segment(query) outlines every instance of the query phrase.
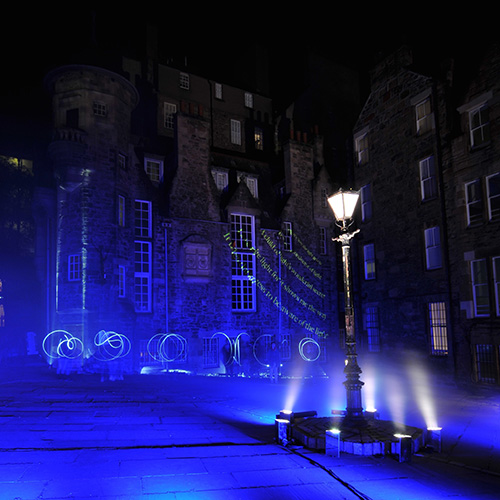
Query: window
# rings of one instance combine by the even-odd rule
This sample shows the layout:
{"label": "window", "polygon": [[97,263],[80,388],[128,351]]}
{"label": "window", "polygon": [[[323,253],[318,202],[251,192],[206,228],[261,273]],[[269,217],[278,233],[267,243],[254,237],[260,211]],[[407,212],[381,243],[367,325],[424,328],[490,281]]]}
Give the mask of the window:
{"label": "window", "polygon": [[292,227],[292,223],[290,222],[283,222],[283,232],[282,230],[283,238],[283,250],[291,252],[293,248],[292,237],[293,239]]}
{"label": "window", "polygon": [[241,123],[237,120],[235,120],[231,119],[231,143],[235,144],[236,145],[241,145]]}
{"label": "window", "polygon": [[355,148],[357,159],[357,163],[360,165],[366,164],[369,158],[368,151],[368,138],[367,134],[365,134],[360,136],[355,139]]}
{"label": "window", "polygon": [[190,79],[189,74],[181,72],[179,76],[179,84],[181,89],[189,90],[190,86]]}
{"label": "window", "polygon": [[93,104],[93,111],[94,115],[103,117],[107,115],[107,111],[106,104],[98,101],[94,101]]}
{"label": "window", "polygon": [[435,170],[434,159],[433,155],[420,161],[420,172],[421,194],[422,200],[430,199],[436,197],[437,193],[437,187]]}
{"label": "window", "polygon": [[254,220],[253,216],[240,214],[231,214],[231,235],[233,247],[232,258],[232,309],[235,311],[254,311],[256,306],[255,299],[255,255],[252,250],[254,247]]}
{"label": "window", "polygon": [[245,107],[249,108],[253,108],[253,94],[246,92],[245,93],[244,99],[245,105]]}
{"label": "window", "polygon": [[329,206],[328,203],[328,189],[324,188],[322,188],[321,191],[321,206],[322,208],[326,208]]}
{"label": "window", "polygon": [[77,281],[81,280],[81,255],[78,254],[68,255],[68,281]]}
{"label": "window", "polygon": [[245,181],[248,188],[254,198],[258,198],[258,183],[257,178],[249,176],[246,176]]}
{"label": "window", "polygon": [[489,298],[487,274],[487,267],[485,258],[480,260],[475,260],[471,262],[471,276],[472,280],[473,302],[475,316],[489,316],[490,305]]}
{"label": "window", "polygon": [[497,173],[486,178],[486,182],[487,190],[488,206],[488,210],[489,220],[500,220],[500,173]]}
{"label": "window", "polygon": [[177,107],[176,105],[171,103],[165,102],[164,105],[164,125],[166,129],[173,130],[175,121],[175,116],[177,112]]}
{"label": "window", "polygon": [[223,88],[222,84],[218,83],[215,83],[215,98],[221,100],[223,97]]}
{"label": "window", "polygon": [[117,158],[117,163],[120,169],[125,170],[127,169],[128,163],[127,156],[121,153],[118,153]]}
{"label": "window", "polygon": [[415,105],[417,128],[417,133],[420,135],[431,130],[433,127],[433,116],[431,106],[431,102],[430,98],[428,98]]}
{"label": "window", "polygon": [[161,182],[163,179],[163,162],[159,160],[156,160],[145,158],[144,162],[144,166],[146,173],[152,182],[157,183]]}
{"label": "window", "polygon": [[373,352],[380,352],[380,337],[379,320],[379,316],[378,307],[367,307],[365,313],[365,322],[367,334],[368,351]]}
{"label": "window", "polygon": [[372,215],[372,204],[371,187],[369,184],[361,187],[361,200],[362,220],[367,221],[371,219]]}
{"label": "window", "polygon": [[484,104],[473,109],[469,112],[470,138],[472,147],[480,145],[490,140],[489,117],[489,108]]}
{"label": "window", "polygon": [[151,206],[151,202],[146,201],[142,200],[135,200],[135,236],[143,238],[150,238],[152,235],[152,223]]}
{"label": "window", "polygon": [[217,335],[216,337],[204,338],[203,341],[203,366],[206,368],[213,368],[219,366],[219,338]]}
{"label": "window", "polygon": [[319,251],[321,255],[327,255],[328,251],[327,242],[327,229],[324,227],[320,227],[319,230]]}
{"label": "window", "polygon": [[475,357],[475,365],[477,382],[491,383],[493,384],[497,382],[496,353],[495,346],[486,344],[476,344],[474,353]]}
{"label": "window", "polygon": [[472,225],[476,223],[481,222],[483,217],[482,212],[483,212],[482,207],[482,190],[481,181],[477,179],[465,185],[466,194],[466,198],[467,218],[468,225]]}
{"label": "window", "polygon": [[262,151],[264,149],[263,140],[263,132],[262,128],[258,127],[255,127],[254,136],[255,149]]}
{"label": "window", "polygon": [[218,170],[215,169],[212,171],[212,175],[216,184],[218,190],[221,192],[226,190],[228,186],[228,172],[226,171]]}
{"label": "window", "polygon": [[118,268],[118,297],[125,297],[125,268],[123,265],[119,265]]}
{"label": "window", "polygon": [[118,224],[121,228],[125,226],[125,197],[121,195],[118,195]]}
{"label": "window", "polygon": [[435,269],[442,267],[442,261],[440,239],[440,228],[436,226],[425,230],[424,234],[425,236],[426,260],[426,267],[428,270]]}
{"label": "window", "polygon": [[448,355],[447,323],[446,316],[446,308],[444,302],[428,303],[428,314],[430,338],[431,355]]}
{"label": "window", "polygon": [[135,256],[134,287],[134,296],[135,310],[138,312],[151,312],[151,243],[143,241],[135,241]]}
{"label": "window", "polygon": [[500,317],[500,257],[495,257],[492,259],[493,271],[494,286],[495,292],[496,315]]}
{"label": "window", "polygon": [[374,244],[368,244],[363,247],[364,260],[365,280],[371,280],[375,279],[375,257]]}

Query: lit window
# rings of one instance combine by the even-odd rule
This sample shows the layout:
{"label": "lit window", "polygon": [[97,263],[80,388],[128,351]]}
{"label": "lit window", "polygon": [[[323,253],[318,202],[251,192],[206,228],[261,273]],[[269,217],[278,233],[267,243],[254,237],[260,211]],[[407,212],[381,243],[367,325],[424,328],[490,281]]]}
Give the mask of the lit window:
{"label": "lit window", "polygon": [[497,367],[496,350],[495,346],[486,344],[476,344],[474,352],[477,382],[490,383],[495,384],[498,378],[497,371]]}
{"label": "lit window", "polygon": [[434,162],[434,158],[435,157],[431,156],[421,161],[419,165],[420,167],[420,172],[421,194],[422,200],[433,198],[437,195],[437,188],[435,170]]}
{"label": "lit window", "polygon": [[262,150],[264,149],[263,140],[263,130],[259,127],[255,127],[254,136],[255,149],[263,151]]}
{"label": "lit window", "polygon": [[231,119],[231,143],[237,145],[241,145],[241,123],[237,120],[235,120]]}
{"label": "lit window", "polygon": [[223,88],[222,84],[218,83],[215,83],[215,98],[221,100],[223,97]]}
{"label": "lit window", "polygon": [[483,201],[481,181],[477,179],[465,185],[466,197],[467,219],[468,225],[472,225],[476,223],[481,222],[483,217],[483,207],[482,203]]}
{"label": "lit window", "polygon": [[138,312],[151,312],[151,243],[143,241],[135,241],[135,256],[134,289],[134,296],[135,310]]}
{"label": "lit window", "polygon": [[77,281],[81,280],[81,256],[78,254],[68,255],[68,281]]}
{"label": "lit window", "polygon": [[365,314],[365,320],[367,335],[368,351],[373,352],[380,352],[380,337],[379,318],[379,314],[378,307],[367,307]]}
{"label": "lit window", "polygon": [[428,313],[430,337],[431,351],[431,355],[448,355],[447,323],[446,316],[446,308],[444,302],[428,303]]}
{"label": "lit window", "polygon": [[231,236],[233,244],[232,261],[232,309],[235,311],[254,311],[256,307],[255,266],[255,255],[252,250],[254,247],[254,216],[239,214],[231,214]]}
{"label": "lit window", "polygon": [[189,74],[185,73],[180,73],[179,78],[179,82],[180,88],[187,90],[190,88],[190,81]]}
{"label": "lit window", "polygon": [[107,115],[107,111],[106,104],[103,103],[98,101],[94,101],[93,104],[93,109],[94,115],[99,116],[105,116]]}
{"label": "lit window", "polygon": [[485,258],[480,260],[471,261],[471,273],[474,310],[475,316],[489,316],[490,306],[489,293],[488,288],[487,267]]}
{"label": "lit window", "polygon": [[118,195],[118,225],[122,227],[126,226],[125,225],[125,197],[121,195]]}
{"label": "lit window", "polygon": [[252,108],[253,108],[253,94],[246,92],[245,93],[245,107]]}
{"label": "lit window", "polygon": [[125,267],[119,264],[118,269],[118,296],[121,297],[125,297]]}
{"label": "lit window", "polygon": [[367,134],[365,134],[360,136],[355,139],[355,148],[357,159],[357,163],[360,165],[366,164],[369,160],[368,147],[368,138]]}
{"label": "lit window", "polygon": [[469,112],[470,135],[471,145],[474,147],[482,144],[490,140],[489,113],[488,107],[484,104],[474,109]]}
{"label": "lit window", "polygon": [[177,111],[177,107],[176,105],[171,103],[165,102],[164,105],[164,125],[166,129],[173,130],[174,128],[175,116]]}
{"label": "lit window", "polygon": [[441,249],[440,238],[440,228],[436,226],[425,230],[424,234],[425,236],[426,260],[426,266],[428,270],[440,268],[442,265]]}
{"label": "lit window", "polygon": [[496,307],[496,312],[497,316],[500,316],[500,257],[494,257],[492,260],[493,270],[495,295]]}
{"label": "lit window", "polygon": [[487,187],[488,207],[489,220],[500,220],[500,173],[497,173],[486,178],[486,183]]}
{"label": "lit window", "polygon": [[433,128],[433,116],[431,107],[431,103],[430,99],[426,99],[415,106],[416,113],[417,131],[418,134],[422,134],[429,131]]}
{"label": "lit window", "polygon": [[146,201],[142,200],[135,200],[135,236],[137,237],[150,238],[152,234],[152,221],[151,206],[151,202]]}
{"label": "lit window", "polygon": [[283,249],[286,251],[290,251],[290,253],[293,249],[293,245],[292,238],[293,240],[292,223],[290,222],[283,222]]}
{"label": "lit window", "polygon": [[372,280],[376,278],[375,271],[375,257],[374,244],[368,244],[364,246],[363,250],[364,258],[365,280]]}
{"label": "lit window", "polygon": [[371,187],[369,184],[362,187],[360,191],[361,191],[361,202],[362,220],[367,221],[371,219],[372,215],[372,202]]}
{"label": "lit window", "polygon": [[144,166],[146,173],[152,182],[157,183],[161,182],[163,179],[163,162],[159,160],[155,160],[146,158],[145,157]]}

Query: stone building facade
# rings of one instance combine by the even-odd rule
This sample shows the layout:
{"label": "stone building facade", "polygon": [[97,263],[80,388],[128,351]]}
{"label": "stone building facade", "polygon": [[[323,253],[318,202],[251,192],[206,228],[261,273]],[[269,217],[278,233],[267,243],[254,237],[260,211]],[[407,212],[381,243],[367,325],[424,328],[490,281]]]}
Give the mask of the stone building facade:
{"label": "stone building facade", "polygon": [[267,372],[266,354],[271,341],[279,343],[284,373],[305,366],[324,375],[336,353],[340,353],[339,334],[342,329],[337,280],[336,247],[330,242],[334,232],[333,217],[325,198],[336,188],[324,169],[320,135],[276,143],[272,102],[268,97],[214,81],[171,66],[151,62],[146,73],[141,63],[124,57],[120,73],[89,65],[64,66],[47,74],[46,85],[52,97],[54,135],[49,147],[54,183],[38,196],[39,258],[40,275],[51,275],[46,290],[48,332],[42,347],[50,363],[69,360],[80,369],[103,370],[119,362],[122,369],[135,371],[167,367],[201,373],[244,373],[248,375]]}
{"label": "stone building facade", "polygon": [[[456,91],[449,71],[443,78],[426,76],[415,69],[410,50],[403,48],[378,64],[371,74],[371,91],[354,130],[355,160],[354,175],[356,186],[361,192],[360,232],[357,238],[359,288],[360,292],[358,308],[367,351],[381,358],[392,357],[407,365],[416,360],[436,370],[440,375],[461,380],[499,383],[498,349],[499,321],[498,300],[498,247],[500,227],[496,222],[498,199],[498,133],[496,126],[498,79],[498,58],[488,53],[487,63],[471,80],[470,89],[463,95]],[[481,145],[470,143],[482,131]],[[470,128],[478,119],[480,130]]]}

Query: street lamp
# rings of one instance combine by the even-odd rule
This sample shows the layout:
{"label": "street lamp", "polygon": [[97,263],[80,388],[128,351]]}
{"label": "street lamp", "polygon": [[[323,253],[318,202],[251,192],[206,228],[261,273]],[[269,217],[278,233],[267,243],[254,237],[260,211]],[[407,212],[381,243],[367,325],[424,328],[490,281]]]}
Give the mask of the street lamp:
{"label": "street lamp", "polygon": [[354,309],[352,295],[352,283],[350,259],[350,241],[359,230],[350,233],[349,228],[352,224],[352,218],[360,193],[356,191],[345,191],[341,190],[327,199],[334,213],[338,225],[341,229],[341,234],[332,241],[340,241],[342,245],[342,253],[345,300],[346,357],[346,364],[344,370],[346,377],[344,383],[346,390],[347,401],[345,418],[350,422],[360,424],[365,421],[363,413],[361,391],[363,383],[359,378],[361,371],[357,361],[356,345],[354,321]]}

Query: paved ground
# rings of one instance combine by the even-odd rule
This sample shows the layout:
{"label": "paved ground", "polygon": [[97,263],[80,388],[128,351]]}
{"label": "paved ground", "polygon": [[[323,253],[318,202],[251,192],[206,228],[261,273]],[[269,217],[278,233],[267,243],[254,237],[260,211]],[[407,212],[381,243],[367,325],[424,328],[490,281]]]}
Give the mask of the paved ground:
{"label": "paved ground", "polygon": [[[415,455],[409,463],[400,463],[393,457],[359,457],[344,454],[337,458],[299,447],[283,447],[274,442],[274,419],[290,387],[287,381],[273,386],[267,380],[231,379],[182,375],[127,375],[123,381],[103,382],[95,375],[73,375],[63,379],[40,363],[20,366],[4,363],[0,371],[0,500],[70,499],[135,500],[201,499],[206,500],[315,499],[429,500],[451,498],[492,500],[500,498],[500,455],[498,445],[498,420],[491,422],[497,433],[486,443],[465,439],[474,435],[475,417],[498,416],[498,399],[484,394],[448,393],[448,406],[455,416],[454,436],[449,435],[441,453]],[[308,405],[324,391],[327,380],[302,382],[302,388],[312,399],[305,398],[301,404]]]}

